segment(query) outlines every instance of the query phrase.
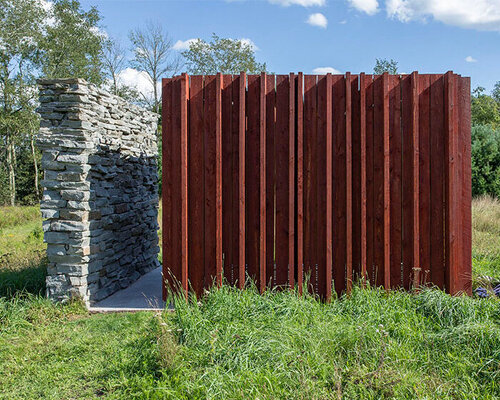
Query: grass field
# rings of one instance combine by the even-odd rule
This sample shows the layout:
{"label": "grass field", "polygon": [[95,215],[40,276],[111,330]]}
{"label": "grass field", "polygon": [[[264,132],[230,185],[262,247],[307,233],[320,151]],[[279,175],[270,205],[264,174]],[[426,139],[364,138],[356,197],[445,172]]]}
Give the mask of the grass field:
{"label": "grass field", "polygon": [[[39,210],[31,208],[0,208],[0,399],[74,399],[98,397],[116,399],[377,399],[385,398],[406,399],[500,399],[500,301],[496,299],[453,298],[436,290],[423,290],[418,293],[390,292],[356,288],[350,297],[324,304],[309,296],[299,297],[296,293],[269,291],[262,297],[252,288],[239,292],[228,287],[211,290],[201,301],[176,301],[176,312],[171,314],[150,313],[90,315],[79,302],[56,306],[41,296],[46,268]],[[481,283],[484,275],[500,279],[500,202],[485,198],[475,200],[473,206],[473,251],[474,281]]]}

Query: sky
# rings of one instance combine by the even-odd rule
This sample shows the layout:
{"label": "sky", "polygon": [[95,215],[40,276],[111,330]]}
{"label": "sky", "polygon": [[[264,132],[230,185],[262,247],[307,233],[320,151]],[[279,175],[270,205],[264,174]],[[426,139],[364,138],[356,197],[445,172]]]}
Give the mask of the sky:
{"label": "sky", "polygon": [[[207,39],[214,33],[221,37],[245,40],[255,46],[257,62],[266,62],[268,71],[281,74],[292,72],[317,73],[373,72],[376,58],[394,59],[398,62],[399,72],[443,73],[449,70],[472,78],[472,87],[483,86],[489,93],[496,81],[500,81],[500,0],[156,0],[80,0],[83,7],[97,6],[102,16],[102,26],[108,35],[128,46],[128,32],[148,21],[162,23],[179,52],[186,47],[190,39],[198,38]],[[145,78],[130,68],[123,73],[124,79],[138,81]]]}

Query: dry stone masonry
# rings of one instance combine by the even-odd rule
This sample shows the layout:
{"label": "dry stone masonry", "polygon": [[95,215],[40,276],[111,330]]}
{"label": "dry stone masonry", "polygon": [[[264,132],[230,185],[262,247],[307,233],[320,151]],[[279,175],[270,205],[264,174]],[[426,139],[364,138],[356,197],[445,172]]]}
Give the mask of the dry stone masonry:
{"label": "dry stone masonry", "polygon": [[47,281],[47,293],[50,298],[61,301],[78,296],[88,303],[98,301],[129,285],[143,274],[159,266],[158,228],[157,153],[157,115],[127,102],[80,79],[39,80],[41,126],[37,142],[42,150],[42,164],[45,174],[42,184],[44,191],[41,206],[44,223],[44,234],[49,262]]}

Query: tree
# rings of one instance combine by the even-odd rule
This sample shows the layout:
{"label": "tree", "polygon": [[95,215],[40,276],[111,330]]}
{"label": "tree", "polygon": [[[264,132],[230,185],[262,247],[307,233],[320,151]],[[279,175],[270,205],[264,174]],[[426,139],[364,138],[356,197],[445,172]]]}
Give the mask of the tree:
{"label": "tree", "polygon": [[82,11],[79,1],[75,0],[55,0],[48,14],[53,21],[46,26],[46,33],[44,37],[43,65],[42,69],[44,74],[48,78],[61,78],[76,77],[85,79],[90,82],[99,85],[103,83],[102,60],[102,50],[106,37],[99,28],[100,16],[98,10],[92,6],[89,11]]}
{"label": "tree", "polygon": [[376,62],[374,69],[374,73],[377,74],[384,74],[382,73],[387,72],[390,74],[397,74],[398,72],[398,62],[392,59],[391,60],[383,59],[378,59],[377,57]]}
{"label": "tree", "polygon": [[162,78],[171,76],[178,72],[180,67],[180,60],[173,50],[172,41],[162,25],[148,22],[143,30],[138,28],[130,32],[129,36],[134,54],[134,58],[131,63],[133,67],[146,73],[152,85],[153,97],[152,99],[145,98],[151,105],[154,112],[159,112],[160,102],[160,96],[158,92],[159,83]]}
{"label": "tree", "polygon": [[[40,3],[27,0],[0,0],[0,54],[0,131],[2,143],[2,149],[5,149],[5,154],[1,155],[7,165],[9,186],[9,203],[14,206],[16,199],[16,166],[17,162],[16,149],[22,140],[22,136],[28,134],[31,138],[31,143],[37,124],[37,117],[34,112],[36,91],[34,90],[35,72],[40,64],[40,44],[42,40],[43,22],[46,16],[45,11]],[[36,164],[36,157],[32,159]]]}
{"label": "tree", "polygon": [[472,159],[472,192],[473,196],[477,196],[487,194],[500,198],[500,130],[496,130],[487,125],[478,125],[472,127],[471,135],[472,139],[471,153]]}
{"label": "tree", "polygon": [[110,83],[106,85],[112,93],[121,97],[128,101],[136,103],[140,103],[140,95],[138,91],[133,88],[126,85],[120,80],[120,72],[125,69],[127,62],[125,50],[117,40],[109,39],[104,43],[102,56],[103,64],[103,71],[105,76]]}
{"label": "tree", "polygon": [[243,71],[249,73],[254,74],[266,71],[266,64],[261,64],[256,61],[254,48],[249,42],[227,38],[221,38],[214,33],[212,36],[211,41],[207,42],[201,39],[197,39],[191,43],[188,50],[182,52],[183,57],[186,59],[187,71],[193,74],[214,74],[218,72],[226,74],[238,74]]}
{"label": "tree", "polygon": [[473,125],[484,125],[488,124],[494,127],[498,126],[500,123],[500,109],[499,105],[494,98],[485,94],[485,89],[482,87],[478,87],[473,90],[471,100],[471,120]]}
{"label": "tree", "polygon": [[500,107],[500,81],[497,81],[494,86],[494,88],[492,92],[492,96],[499,105]]}

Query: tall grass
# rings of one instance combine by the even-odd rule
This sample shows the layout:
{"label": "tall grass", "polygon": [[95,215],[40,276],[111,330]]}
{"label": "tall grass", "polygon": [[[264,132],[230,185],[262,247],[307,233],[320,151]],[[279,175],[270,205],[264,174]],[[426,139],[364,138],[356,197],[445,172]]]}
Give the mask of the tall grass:
{"label": "tall grass", "polygon": [[176,313],[166,317],[168,331],[176,337],[179,347],[174,355],[167,353],[168,366],[159,385],[165,398],[202,399],[351,399],[406,398],[467,399],[474,398],[491,399],[500,397],[500,303],[496,300],[481,301],[466,297],[451,297],[437,290],[426,289],[417,293],[391,292],[355,287],[351,295],[325,305],[309,295],[300,298],[294,291],[268,291],[262,296],[253,288],[241,291],[224,286],[219,289],[211,289],[201,301],[175,299]]}
{"label": "tall grass", "polygon": [[487,275],[495,279],[500,280],[500,200],[487,196],[483,196],[473,200],[472,205],[472,238],[473,260],[474,271],[476,279],[483,275]]}
{"label": "tall grass", "polygon": [[0,206],[0,234],[3,229],[16,226],[25,224],[28,222],[37,221],[41,220],[40,207],[38,206],[22,206],[24,207],[17,206],[13,207],[7,206]]}

